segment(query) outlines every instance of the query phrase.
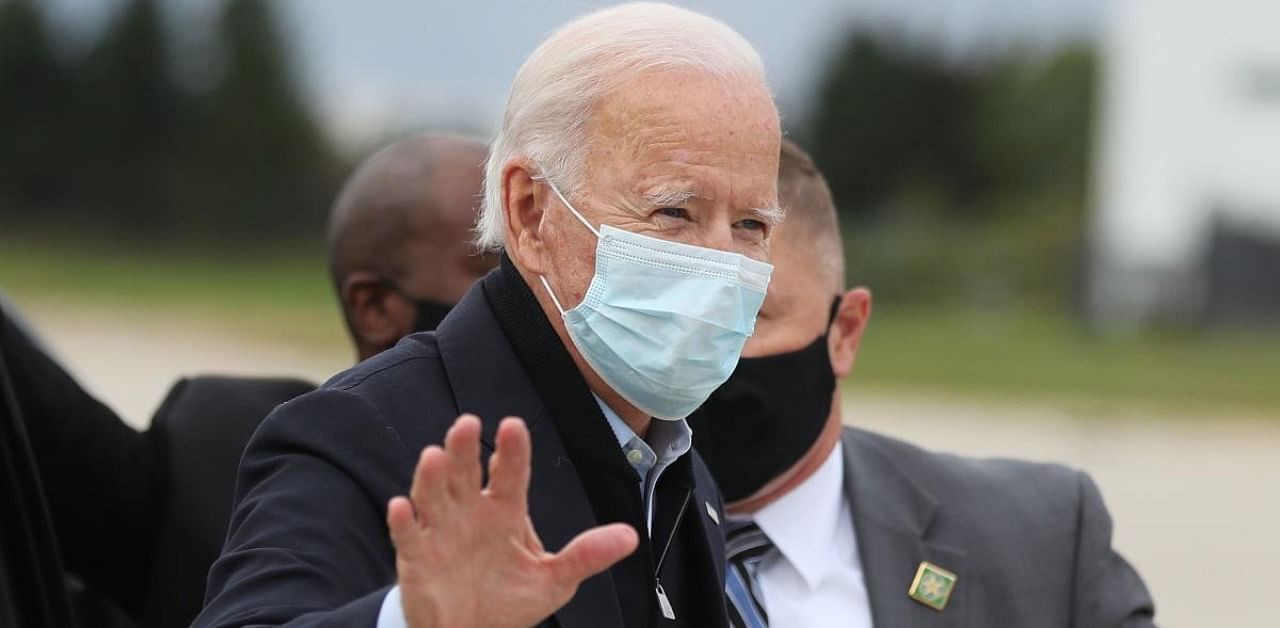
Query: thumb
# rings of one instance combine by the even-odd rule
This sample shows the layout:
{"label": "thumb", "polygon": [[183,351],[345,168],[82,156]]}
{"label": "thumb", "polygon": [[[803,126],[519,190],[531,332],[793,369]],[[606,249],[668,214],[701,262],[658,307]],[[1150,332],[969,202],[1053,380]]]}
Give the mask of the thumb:
{"label": "thumb", "polygon": [[615,523],[590,529],[578,535],[558,553],[551,558],[550,565],[557,581],[566,586],[575,587],[584,580],[608,568],[633,552],[638,544],[638,533],[629,525],[622,523]]}

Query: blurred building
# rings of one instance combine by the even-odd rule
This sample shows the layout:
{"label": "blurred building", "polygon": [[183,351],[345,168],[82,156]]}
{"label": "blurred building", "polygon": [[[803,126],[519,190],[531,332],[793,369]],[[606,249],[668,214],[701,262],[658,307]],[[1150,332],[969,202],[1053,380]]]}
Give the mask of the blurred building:
{"label": "blurred building", "polygon": [[1114,0],[1108,4],[1103,36],[1104,65],[1095,179],[1095,213],[1092,220],[1087,301],[1092,319],[1106,327],[1124,327],[1159,322],[1224,325],[1280,322],[1280,35],[1280,3],[1273,0]]}

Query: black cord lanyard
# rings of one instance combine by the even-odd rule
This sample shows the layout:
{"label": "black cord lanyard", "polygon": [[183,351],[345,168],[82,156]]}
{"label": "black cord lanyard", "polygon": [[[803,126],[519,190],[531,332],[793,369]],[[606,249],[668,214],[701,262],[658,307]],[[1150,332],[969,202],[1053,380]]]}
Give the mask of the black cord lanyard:
{"label": "black cord lanyard", "polygon": [[683,501],[674,523],[655,568],[654,576],[655,584],[655,592],[664,618],[674,620],[675,614],[673,609],[660,581],[660,574],[674,538],[678,531],[691,498],[693,490],[689,489]]}

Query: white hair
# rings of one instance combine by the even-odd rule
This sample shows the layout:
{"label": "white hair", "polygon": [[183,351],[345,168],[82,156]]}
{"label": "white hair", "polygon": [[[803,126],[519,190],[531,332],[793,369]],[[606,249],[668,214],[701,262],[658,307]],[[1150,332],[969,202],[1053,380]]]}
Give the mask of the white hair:
{"label": "white hair", "polygon": [[552,33],[524,62],[513,81],[500,127],[492,143],[486,165],[484,198],[476,229],[479,248],[498,251],[503,245],[506,226],[502,195],[502,169],[511,158],[519,156],[529,159],[541,171],[534,174],[551,178],[568,197],[579,193],[587,144],[586,129],[594,104],[611,90],[645,72],[662,69],[695,69],[723,79],[754,79],[765,85],[763,61],[750,43],[724,23],[692,11],[660,3],[636,2],[603,9],[573,20]]}

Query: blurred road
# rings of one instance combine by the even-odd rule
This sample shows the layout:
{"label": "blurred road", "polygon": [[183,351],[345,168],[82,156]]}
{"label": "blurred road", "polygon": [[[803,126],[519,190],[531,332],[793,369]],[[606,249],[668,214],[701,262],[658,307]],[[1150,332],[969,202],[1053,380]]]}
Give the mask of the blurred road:
{"label": "blurred road", "polygon": [[[1107,409],[1105,419],[1076,406],[1028,400],[1012,402],[861,389],[856,384],[847,391],[846,421],[936,449],[981,456],[1007,456],[1063,463],[1089,471],[1100,486],[1116,522],[1115,543],[1145,577],[1155,596],[1161,626],[1178,627],[1262,625],[1272,615],[1269,588],[1273,569],[1280,564],[1280,490],[1280,416],[1206,416],[1156,417],[1142,411]],[[318,382],[347,365],[352,358],[344,336],[325,346],[297,347],[246,336],[214,321],[169,321],[118,311],[88,311],[38,304],[26,307],[33,324],[88,388],[139,426],[144,425],[170,385],[178,376],[208,373],[300,376]]]}

